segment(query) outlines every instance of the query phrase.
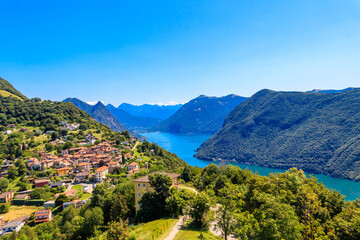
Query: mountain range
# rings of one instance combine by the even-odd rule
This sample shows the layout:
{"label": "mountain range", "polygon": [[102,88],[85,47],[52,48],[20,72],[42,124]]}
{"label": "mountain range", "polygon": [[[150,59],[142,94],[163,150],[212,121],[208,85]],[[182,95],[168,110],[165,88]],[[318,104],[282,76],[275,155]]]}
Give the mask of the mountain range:
{"label": "mountain range", "polygon": [[118,132],[129,131],[131,135],[135,136],[138,134],[136,134],[130,130],[121,123],[111,114],[103,103],[99,101],[97,104],[93,105],[88,104],[76,98],[68,98],[62,101],[65,102],[70,102],[74,104],[75,106],[91,115],[95,120],[106,125],[112,129],[114,131]]}
{"label": "mountain range", "polygon": [[110,104],[109,103],[106,107],[111,114],[120,122],[128,128],[132,130],[141,131],[155,126],[161,122],[162,120],[157,118],[142,116],[133,115],[126,111],[118,108]]}
{"label": "mountain range", "polygon": [[268,90],[260,91],[235,108],[227,117],[221,130],[200,146],[195,157],[208,160],[217,160],[221,159],[269,167],[286,169],[296,167],[308,172],[327,174],[334,177],[345,178],[360,181],[360,89],[351,89],[334,93],[302,92],[279,92]]}
{"label": "mountain range", "polygon": [[237,105],[246,100],[247,99],[233,94],[222,97],[210,97],[202,95],[190,101],[182,106],[176,113],[155,127],[150,130],[154,131],[180,133],[209,133],[211,134],[216,132],[221,128],[226,117]]}
{"label": "mountain range", "polygon": [[170,105],[159,105],[155,104],[155,105],[148,104],[138,105],[134,105],[127,103],[123,103],[117,108],[124,111],[134,116],[144,117],[148,117],[156,119],[164,120],[170,117],[171,116],[178,110],[182,107],[182,104]]}

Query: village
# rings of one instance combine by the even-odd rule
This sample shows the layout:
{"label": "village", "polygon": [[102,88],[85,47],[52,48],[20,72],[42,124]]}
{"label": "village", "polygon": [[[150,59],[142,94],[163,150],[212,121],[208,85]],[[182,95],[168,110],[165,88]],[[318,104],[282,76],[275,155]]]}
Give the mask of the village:
{"label": "village", "polygon": [[[45,150],[37,151],[39,158],[31,157],[26,160],[26,167],[29,172],[42,176],[49,174],[45,177],[31,177],[35,175],[27,174],[26,179],[32,187],[32,189],[21,191],[8,191],[0,193],[0,206],[8,206],[12,209],[20,206],[29,207],[36,210],[33,214],[7,218],[0,215],[0,235],[9,234],[14,231],[18,231],[27,223],[31,221],[35,224],[39,224],[51,221],[54,214],[72,205],[77,208],[81,207],[91,198],[92,192],[96,185],[103,182],[107,177],[115,172],[117,174],[122,173],[126,178],[141,170],[140,165],[134,160],[142,160],[134,158],[132,152],[140,142],[137,138],[132,137],[127,141],[121,142],[121,148],[115,146],[115,141],[105,141],[98,143],[97,138],[90,134],[86,133],[82,142],[77,142],[76,147],[63,150],[58,155],[53,152],[48,152]],[[7,160],[1,167],[1,179],[7,178],[10,170],[14,165],[14,161]],[[79,128],[80,124],[75,123],[69,124],[63,121],[59,130],[64,130],[75,131]],[[32,198],[32,197],[39,188],[52,194],[45,200],[43,196]],[[9,135],[17,131],[15,125],[11,124],[3,135]],[[67,136],[62,139],[58,138],[50,142],[54,146],[65,143]],[[56,202],[63,194],[68,201],[62,202],[60,207]],[[146,162],[142,164],[143,169],[148,169],[148,163]],[[29,129],[21,127],[20,132],[27,132]],[[43,134],[52,134],[56,131],[48,131]]]}

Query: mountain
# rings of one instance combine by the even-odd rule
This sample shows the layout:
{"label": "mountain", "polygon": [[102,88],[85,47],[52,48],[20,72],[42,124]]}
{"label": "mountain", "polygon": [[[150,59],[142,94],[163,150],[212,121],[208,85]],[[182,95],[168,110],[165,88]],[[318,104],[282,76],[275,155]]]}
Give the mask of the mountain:
{"label": "mountain", "polygon": [[159,124],[162,120],[160,119],[148,117],[136,116],[129,113],[121,109],[119,109],[114,106],[110,104],[109,103],[106,107],[111,114],[119,120],[123,125],[132,130],[136,130],[139,131],[147,129],[155,126]]}
{"label": "mountain", "polygon": [[138,105],[132,105],[127,103],[123,103],[117,108],[123,110],[135,116],[146,117],[154,118],[162,120],[164,120],[168,118],[172,115],[178,110],[182,107],[182,104],[172,105],[153,105],[147,104],[136,106]]}
{"label": "mountain", "polygon": [[331,89],[325,90],[319,89],[315,89],[311,91],[308,92],[321,93],[337,93],[347,91],[354,89],[354,88],[349,87],[349,88],[339,90]]}
{"label": "mountain", "polygon": [[95,105],[90,105],[76,98],[68,98],[63,101],[64,102],[70,102],[72,103],[81,110],[82,110],[88,113],[97,121],[106,125],[112,129],[114,131],[118,132],[129,131],[129,129],[127,128],[116,119],[107,109],[103,103],[99,102]]}
{"label": "mountain", "polygon": [[215,133],[221,128],[225,118],[231,110],[247,98],[234,95],[230,95],[223,97],[210,97],[202,95],[185,104],[172,116],[151,130],[155,131],[181,133]]}
{"label": "mountain", "polygon": [[199,147],[196,157],[200,159],[213,160],[221,159],[269,167],[286,169],[296,167],[309,172],[326,174],[335,177],[360,181],[360,88],[336,93],[328,93],[278,92],[267,90],[260,91],[234,109],[225,120],[223,128]]}
{"label": "mountain", "polygon": [[20,100],[26,100],[27,98],[27,97],[23,95],[23,94],[13,87],[14,86],[7,81],[0,77],[0,95],[4,97],[7,97],[12,96],[19,99]]}

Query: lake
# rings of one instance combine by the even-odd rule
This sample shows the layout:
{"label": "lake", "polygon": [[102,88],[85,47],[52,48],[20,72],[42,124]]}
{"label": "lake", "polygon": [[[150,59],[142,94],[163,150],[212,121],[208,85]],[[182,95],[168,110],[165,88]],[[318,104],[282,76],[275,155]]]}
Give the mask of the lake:
{"label": "lake", "polygon": [[[157,132],[151,132],[149,133],[142,133],[143,136],[147,137],[149,142],[154,142],[165,149],[176,154],[182,159],[192,166],[198,166],[202,168],[210,164],[212,162],[197,159],[193,157],[197,148],[205,141],[212,136],[208,134],[177,134]],[[312,174],[327,187],[339,191],[346,196],[346,200],[354,200],[360,196],[360,183],[348,180],[335,178],[320,174]],[[256,171],[259,175],[266,176],[270,173],[285,172],[285,170],[281,169],[277,169],[257,166],[253,165],[244,164],[230,163],[240,167],[243,169],[249,168],[248,169],[254,172]],[[215,162],[213,163],[220,164]]]}

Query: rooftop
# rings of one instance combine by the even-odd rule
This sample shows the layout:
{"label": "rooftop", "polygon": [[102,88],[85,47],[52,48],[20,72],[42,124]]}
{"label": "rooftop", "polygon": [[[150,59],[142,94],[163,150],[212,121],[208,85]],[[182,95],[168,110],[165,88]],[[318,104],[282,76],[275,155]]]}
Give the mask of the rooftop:
{"label": "rooftop", "polygon": [[[148,175],[141,177],[137,179],[133,180],[133,182],[142,182],[146,183],[150,182],[149,177],[149,175]],[[172,179],[176,178],[180,176],[180,174],[166,173],[159,173],[161,174],[165,174],[171,178]],[[151,173],[154,174],[156,173]]]}

